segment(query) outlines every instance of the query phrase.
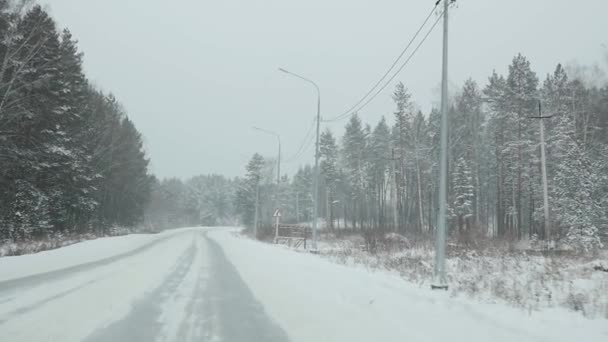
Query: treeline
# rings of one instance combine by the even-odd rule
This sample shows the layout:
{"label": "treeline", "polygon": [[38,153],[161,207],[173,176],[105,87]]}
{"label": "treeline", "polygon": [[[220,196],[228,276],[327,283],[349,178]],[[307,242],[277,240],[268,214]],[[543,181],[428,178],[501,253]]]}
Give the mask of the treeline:
{"label": "treeline", "polygon": [[58,31],[55,21],[39,6],[28,6],[29,1],[0,0],[0,241],[22,241],[34,238],[86,233],[105,234],[114,226],[132,226],[141,222],[153,179],[148,174],[148,161],[143,150],[141,135],[115,98],[96,89],[88,82],[82,70],[82,53],[78,51],[77,43],[68,30]]}
{"label": "treeline", "polygon": [[161,229],[194,226],[218,226],[222,225],[229,226],[236,224],[234,209],[234,199],[237,182],[220,175],[199,175],[184,181],[176,178],[172,178],[159,181],[155,179],[152,185],[151,197],[145,215],[145,221],[146,225],[156,230]]}
{"label": "treeline", "polygon": [[[450,237],[470,242],[483,238],[530,239],[535,241],[549,238],[576,248],[591,249],[600,245],[600,236],[608,234],[608,86],[591,86],[576,77],[569,77],[561,64],[541,81],[525,56],[516,55],[504,76],[494,71],[483,86],[469,79],[451,100],[449,112],[449,179],[448,200]],[[436,110],[426,114],[416,110],[406,86],[398,83],[393,94],[395,105],[391,126],[384,117],[373,126],[363,123],[358,115],[353,115],[346,125],[344,135],[339,139],[329,130],[323,131],[320,141],[320,163],[319,214],[331,229],[347,227],[359,230],[382,229],[409,234],[432,234],[436,219],[438,191],[439,130],[440,113]],[[277,205],[283,208],[283,220],[309,223],[311,218],[313,169],[309,166],[302,167],[291,180],[284,176],[279,186],[263,173],[264,158],[256,154],[251,160],[237,198],[237,211],[244,223],[253,224],[255,193],[259,183],[261,222],[270,223],[270,210]],[[540,115],[551,117],[544,119],[547,161],[550,220],[544,223],[540,151]]]}

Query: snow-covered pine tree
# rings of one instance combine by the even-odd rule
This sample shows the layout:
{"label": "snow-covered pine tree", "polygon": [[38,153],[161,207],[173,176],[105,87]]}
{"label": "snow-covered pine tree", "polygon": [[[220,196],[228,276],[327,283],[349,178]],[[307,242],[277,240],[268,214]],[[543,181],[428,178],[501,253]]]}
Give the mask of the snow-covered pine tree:
{"label": "snow-covered pine tree", "polygon": [[66,234],[90,232],[94,226],[103,234],[110,225],[133,225],[141,220],[150,184],[147,172],[147,161],[138,132],[113,97],[107,97],[89,86],[82,71],[82,57],[69,31],[64,30],[60,37],[53,19],[39,6],[20,6],[28,1],[7,2],[0,3],[0,139],[0,184],[2,191],[0,198],[0,239],[21,240],[37,237],[44,238],[55,233]]}
{"label": "snow-covered pine tree", "polygon": [[59,49],[59,105],[55,114],[61,119],[56,121],[62,131],[53,144],[58,153],[56,157],[57,165],[56,169],[53,173],[56,178],[55,183],[55,192],[65,194],[59,199],[61,210],[56,217],[56,225],[64,227],[70,233],[78,232],[82,233],[88,230],[88,223],[98,205],[95,199],[94,172],[90,157],[84,147],[86,137],[81,134],[86,123],[84,114],[85,110],[88,85],[82,70],[82,53],[79,52],[70,32],[66,29],[62,34]]}
{"label": "snow-covered pine tree", "polygon": [[458,234],[462,239],[471,230],[471,223],[474,211],[474,189],[472,173],[467,161],[464,157],[460,157],[456,163],[453,179],[453,195],[454,201],[452,206],[457,219]]}
{"label": "snow-covered pine tree", "polygon": [[403,231],[407,225],[408,195],[407,187],[410,182],[410,176],[408,172],[412,167],[412,165],[407,157],[408,148],[412,148],[411,133],[411,126],[413,119],[413,105],[411,99],[411,95],[403,83],[399,82],[395,87],[393,94],[393,100],[397,108],[394,113],[395,123],[392,131],[392,135],[395,163],[393,171],[393,175],[395,182],[396,203],[395,204],[398,214],[398,227]]}
{"label": "snow-covered pine tree", "polygon": [[293,188],[294,196],[293,198],[295,203],[296,213],[295,217],[297,223],[306,222],[310,222],[312,219],[312,209],[313,203],[312,199],[313,175],[313,169],[310,165],[306,165],[303,167],[299,168],[293,178]]}
{"label": "snow-covered pine tree", "polygon": [[506,107],[509,115],[513,116],[514,126],[508,127],[513,132],[511,141],[507,141],[508,152],[513,163],[510,173],[511,177],[511,195],[513,199],[512,221],[514,225],[513,230],[513,235],[521,239],[525,228],[532,224],[528,221],[530,217],[530,203],[533,199],[530,190],[529,182],[534,178],[539,179],[538,172],[531,168],[529,161],[535,150],[532,142],[532,138],[536,131],[530,123],[530,117],[536,114],[538,98],[538,79],[535,72],[531,68],[530,63],[527,58],[519,54],[513,58],[506,81]]}
{"label": "snow-covered pine tree", "polygon": [[342,157],[342,163],[347,183],[351,191],[348,203],[351,208],[353,227],[357,228],[357,222],[362,229],[362,221],[365,195],[364,191],[366,184],[366,165],[365,154],[367,146],[367,139],[363,125],[357,114],[351,117],[346,126],[344,135],[342,139],[342,147],[341,151]]}
{"label": "snow-covered pine tree", "polygon": [[372,195],[372,203],[369,204],[373,207],[372,217],[375,227],[385,228],[389,221],[388,217],[387,207],[389,180],[391,165],[391,142],[390,129],[383,116],[374,129],[369,140],[369,154],[367,158],[369,165],[368,169],[370,189]]}
{"label": "snow-covered pine tree", "polygon": [[457,164],[457,162],[460,158],[464,158],[472,173],[474,189],[472,221],[475,225],[479,224],[481,212],[480,206],[481,198],[481,168],[480,163],[482,146],[481,145],[481,140],[484,122],[484,117],[481,107],[482,102],[481,93],[475,81],[468,79],[465,83],[460,94],[456,97],[454,115],[450,121],[451,158],[453,164]]}
{"label": "snow-covered pine tree", "polygon": [[[54,21],[39,6],[35,6],[17,21],[15,45],[21,47],[14,52],[13,60],[7,62],[14,64],[4,75],[8,81],[5,87],[1,107],[6,124],[2,128],[13,133],[9,135],[11,154],[16,158],[8,166],[7,178],[10,184],[8,194],[13,196],[20,207],[7,211],[7,221],[14,222],[16,229],[25,232],[20,238],[45,237],[49,235],[53,222],[50,212],[64,213],[60,201],[65,192],[57,191],[54,171],[58,171],[62,157],[69,157],[71,152],[58,142],[64,141],[63,118],[56,113],[60,106],[59,97],[59,40]],[[37,202],[46,209],[34,210]],[[8,202],[13,202],[9,197]]]}
{"label": "snow-covered pine tree", "polygon": [[335,138],[330,130],[328,129],[321,134],[319,143],[320,161],[320,173],[325,185],[326,213],[326,219],[330,228],[334,228],[335,209],[334,202],[336,200],[337,184],[339,179],[338,160],[338,147]]}
{"label": "snow-covered pine tree", "polygon": [[593,164],[584,148],[583,144],[577,138],[575,121],[568,105],[571,101],[571,84],[562,66],[558,65],[552,75],[548,75],[544,83],[543,96],[553,122],[548,133],[548,167],[550,186],[550,208],[553,215],[551,230],[562,228],[558,236],[564,237],[567,244],[576,249],[587,251],[600,247],[597,225],[600,205],[598,198],[593,198],[594,188],[599,183],[599,178],[593,168]]}
{"label": "snow-covered pine tree", "polygon": [[243,223],[253,228],[254,221],[256,195],[257,193],[257,189],[262,179],[262,172],[264,165],[264,158],[260,155],[256,153],[251,158],[246,167],[246,176],[240,183],[236,195],[236,206],[237,212],[241,217]]}

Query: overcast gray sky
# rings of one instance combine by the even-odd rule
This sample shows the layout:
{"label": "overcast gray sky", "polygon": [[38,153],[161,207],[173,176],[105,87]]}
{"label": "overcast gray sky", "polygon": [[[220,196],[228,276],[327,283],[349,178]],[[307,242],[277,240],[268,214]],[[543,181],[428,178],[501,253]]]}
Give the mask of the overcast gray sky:
{"label": "overcast gray sky", "polygon": [[[230,176],[243,175],[245,164],[255,151],[269,157],[275,155],[276,143],[273,138],[251,129],[253,125],[280,132],[283,142],[283,157],[287,159],[296,152],[313,120],[316,108],[315,92],[311,86],[277,71],[280,66],[315,80],[322,89],[322,116],[331,117],[341,113],[357,101],[381,76],[408,41],[436,0],[170,0],[45,0],[49,10],[62,27],[68,27],[79,41],[80,48],[85,54],[85,70],[90,79],[100,88],[113,92],[124,105],[144,137],[153,172],[161,177],[188,177],[199,174],[220,173]],[[608,0],[459,0],[451,12],[450,33],[450,82],[458,86],[469,76],[483,84],[494,68],[504,74],[513,56],[520,52],[528,57],[542,79],[558,62],[588,64],[600,63],[608,44]],[[441,69],[441,30],[439,25],[394,83],[402,80],[410,90],[417,105],[427,112],[436,101]],[[360,113],[362,118],[374,125],[383,114],[392,122],[391,85]],[[313,158],[312,146],[302,158],[282,167],[288,172]],[[341,135],[344,121],[328,126]]]}

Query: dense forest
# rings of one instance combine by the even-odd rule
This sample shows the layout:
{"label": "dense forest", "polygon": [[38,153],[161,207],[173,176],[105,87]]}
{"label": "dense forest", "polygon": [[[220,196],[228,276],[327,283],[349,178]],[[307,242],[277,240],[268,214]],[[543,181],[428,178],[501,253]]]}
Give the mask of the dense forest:
{"label": "dense forest", "polygon": [[[494,70],[483,86],[470,79],[451,97],[449,115],[449,177],[448,204],[450,237],[471,243],[482,238],[503,238],[511,241],[527,239],[538,241],[549,239],[571,247],[587,250],[600,246],[600,238],[608,236],[608,84],[593,85],[578,74],[570,77],[562,65],[557,65],[552,73],[541,78],[534,72],[528,59],[519,53],[514,57],[505,76]],[[406,85],[399,83],[394,90],[395,111],[374,125],[365,124],[357,114],[350,116],[341,139],[328,129],[320,137],[320,158],[319,213],[330,229],[349,228],[362,231],[371,229],[412,234],[432,233],[436,219],[439,151],[439,111],[424,113],[416,109]],[[256,154],[249,163],[237,193],[235,209],[245,224],[253,225],[254,202],[258,186],[262,224],[269,224],[272,208],[283,207],[283,220],[295,222],[311,222],[313,167],[302,166],[291,180],[284,176],[278,185],[266,168],[273,163]],[[541,119],[545,129],[546,162],[550,220],[544,223],[539,131]]]}
{"label": "dense forest", "polygon": [[87,81],[82,69],[83,55],[78,49],[77,42],[67,29],[59,32],[55,21],[39,6],[30,6],[28,1],[0,0],[0,236],[0,241],[19,241],[89,233],[97,235],[109,234],[112,227],[129,227],[141,223],[154,179],[148,172],[148,160],[143,149],[141,135],[115,97],[97,89]]}
{"label": "dense forest", "polygon": [[[115,97],[92,86],[82,71],[83,56],[68,29],[61,31],[45,10],[26,1],[0,1],[0,241],[16,241],[88,233],[104,236],[115,227],[147,226],[155,229],[193,225],[253,224],[257,197],[260,225],[269,225],[273,208],[281,208],[286,222],[311,222],[313,168],[305,164],[291,178],[283,174],[278,183],[275,177],[275,160],[255,154],[247,165],[244,177],[232,179],[219,175],[200,175],[184,181],[177,179],[158,180],[150,173],[141,135]],[[469,79],[451,97],[449,115],[449,236],[469,243],[484,238],[539,241],[549,239],[585,250],[599,246],[602,238],[608,236],[608,85],[604,82],[589,82],[578,70],[557,65],[550,75],[536,75],[527,57],[517,54],[504,75],[494,70],[483,85]],[[416,106],[405,84],[398,83],[393,92],[395,109],[375,124],[364,123],[357,113],[349,116],[341,138],[327,128],[320,136],[319,214],[328,229],[394,231],[405,234],[431,235],[436,221],[439,112],[422,113]],[[549,195],[549,222],[544,220],[540,125],[545,129],[547,182]]]}
{"label": "dense forest", "polygon": [[141,135],[117,99],[111,94],[103,92],[90,83],[83,71],[83,56],[69,30],[59,30],[56,23],[43,8],[28,1],[0,0],[0,170],[0,243],[22,242],[32,240],[63,239],[67,237],[100,236],[129,231],[133,228],[156,231],[169,228],[197,225],[235,224],[233,207],[235,182],[218,175],[198,176],[186,181],[175,179],[160,180],[150,174]]}
{"label": "dense forest", "polygon": [[156,180],[152,183],[150,200],[145,215],[145,224],[156,229],[163,229],[201,225],[206,226],[216,226],[220,225],[231,226],[238,224],[234,212],[234,197],[237,180],[232,180],[220,175],[199,175],[184,181],[177,178],[165,179],[161,181]]}

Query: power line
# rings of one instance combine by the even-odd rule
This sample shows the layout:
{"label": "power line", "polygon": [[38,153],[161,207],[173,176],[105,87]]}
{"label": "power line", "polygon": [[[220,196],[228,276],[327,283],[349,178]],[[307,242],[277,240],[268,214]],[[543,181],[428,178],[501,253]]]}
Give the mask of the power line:
{"label": "power line", "polygon": [[315,141],[315,136],[313,135],[311,135],[309,141],[301,152],[297,155],[296,155],[286,162],[289,163],[290,163],[298,161],[302,159],[302,158],[305,154],[310,148],[310,147],[314,145]]}
{"label": "power line", "polygon": [[[437,0],[437,1],[418,29],[414,35],[392,64],[384,74],[364,96],[346,111],[336,117],[325,120],[322,121],[329,122],[338,121],[352,114],[354,109],[366,99],[381,83],[390,73],[393,70],[400,60],[405,54],[425,26],[437,7],[441,0]],[[393,76],[391,79],[395,77]]]}
{"label": "power line", "polygon": [[359,107],[346,115],[343,115],[342,117],[331,120],[327,121],[336,121],[341,120],[350,116],[364,108],[380,94],[394,79],[400,72],[409,62],[437,25],[443,16],[443,11],[438,17],[432,26],[420,42],[406,60],[393,75],[377,92]]}
{"label": "power line", "polygon": [[308,148],[308,144],[310,144],[310,141],[313,135],[313,131],[315,123],[315,120],[313,119],[310,126],[299,147],[293,155],[289,158],[287,158],[288,161],[293,160],[297,158]]}
{"label": "power line", "polygon": [[308,147],[305,148],[305,145],[310,144],[310,138],[312,135],[313,130],[315,122],[315,120],[313,120],[306,134],[302,140],[300,145],[294,154],[288,158],[285,158],[284,162],[288,163],[293,161],[300,157],[300,156],[304,151],[308,149]]}

